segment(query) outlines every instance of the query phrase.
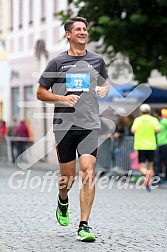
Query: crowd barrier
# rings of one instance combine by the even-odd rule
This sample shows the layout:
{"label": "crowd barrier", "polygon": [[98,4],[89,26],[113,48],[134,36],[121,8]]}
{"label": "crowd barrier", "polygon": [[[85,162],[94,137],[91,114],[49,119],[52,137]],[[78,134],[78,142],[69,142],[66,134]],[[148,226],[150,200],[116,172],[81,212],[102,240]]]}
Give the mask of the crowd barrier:
{"label": "crowd barrier", "polygon": [[[133,153],[134,149],[133,148],[133,137],[123,137],[118,140],[116,140],[112,137],[108,137],[99,147],[98,156],[96,164],[96,170],[105,171],[105,172],[113,169],[119,169],[124,171],[128,171],[131,167],[131,161],[130,157],[131,153]],[[12,143],[26,142],[26,147],[28,148],[31,144],[29,138],[15,137],[4,136],[0,136],[0,161],[12,161],[11,144]],[[14,151],[16,152],[16,148]]]}
{"label": "crowd barrier", "polygon": [[[105,140],[99,147],[99,151],[97,160],[96,165],[96,171],[100,171],[104,172],[109,176],[116,175],[124,175],[128,174],[128,171],[131,170],[133,171],[133,175],[140,175],[139,168],[137,151],[135,151],[133,147],[134,143],[134,137],[132,136],[126,136],[117,140],[112,137]],[[161,167],[159,167],[159,176],[163,178],[164,178],[165,174],[165,166],[162,162]]]}
{"label": "crowd barrier", "polygon": [[132,165],[131,154],[134,153],[134,147],[133,149],[134,140],[133,136],[126,136],[116,140],[112,137],[105,140],[99,147],[99,151],[96,166],[96,170],[99,170],[107,172],[108,171],[125,171],[125,173],[129,171],[132,167]]}
{"label": "crowd barrier", "polygon": [[28,148],[31,144],[31,140],[29,138],[23,137],[16,137],[4,136],[0,136],[0,161],[3,162],[12,162],[12,147],[13,149],[14,155],[17,156],[18,145],[20,145],[20,143],[25,143],[26,148]]}
{"label": "crowd barrier", "polygon": [[7,160],[8,162],[8,151],[6,137],[4,136],[0,136],[0,161],[6,162]]}
{"label": "crowd barrier", "polygon": [[[140,173],[138,169],[138,161],[137,152],[133,149],[134,140],[133,136],[126,136],[121,138],[117,140],[112,137],[110,137],[104,140],[104,136],[99,140],[103,143],[99,147],[97,160],[95,170],[97,173],[98,171],[103,172],[109,176],[116,175],[127,175],[129,170],[133,170],[133,175],[139,175]],[[12,154],[11,147],[12,143],[16,144],[20,144],[22,142],[26,142],[26,149],[32,145],[32,141],[28,138],[16,137],[0,136],[0,162],[12,162]],[[33,154],[30,150],[28,157],[24,154],[22,155],[23,161],[29,162]],[[163,177],[165,176],[165,167],[163,163],[160,172],[160,176]],[[15,147],[14,151],[17,156],[17,150]]]}

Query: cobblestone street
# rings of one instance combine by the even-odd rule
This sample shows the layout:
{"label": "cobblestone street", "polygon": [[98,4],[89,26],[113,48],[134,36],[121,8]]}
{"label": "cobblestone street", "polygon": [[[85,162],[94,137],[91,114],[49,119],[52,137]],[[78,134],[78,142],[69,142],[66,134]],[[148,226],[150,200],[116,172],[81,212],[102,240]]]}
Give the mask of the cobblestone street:
{"label": "cobblestone street", "polygon": [[[128,184],[132,186],[127,189],[117,189],[116,182],[110,190],[108,185],[106,189],[99,189],[97,185],[95,200],[89,224],[93,228],[92,231],[97,236],[97,240],[93,243],[83,243],[76,240],[77,231],[79,220],[79,181],[77,180],[69,194],[70,200],[70,209],[71,221],[68,227],[60,227],[56,220],[55,215],[57,192],[56,179],[53,187],[49,180],[45,185],[43,177],[47,172],[41,170],[23,171],[19,169],[0,166],[0,189],[1,193],[0,206],[0,252],[53,252],[58,251],[66,252],[73,251],[77,252],[82,251],[107,252],[111,251],[118,252],[138,252],[142,251],[151,252],[167,252],[167,186],[161,186],[157,189],[153,190],[149,193],[145,190],[141,189],[136,189],[133,184]],[[14,173],[19,171],[21,173]]]}

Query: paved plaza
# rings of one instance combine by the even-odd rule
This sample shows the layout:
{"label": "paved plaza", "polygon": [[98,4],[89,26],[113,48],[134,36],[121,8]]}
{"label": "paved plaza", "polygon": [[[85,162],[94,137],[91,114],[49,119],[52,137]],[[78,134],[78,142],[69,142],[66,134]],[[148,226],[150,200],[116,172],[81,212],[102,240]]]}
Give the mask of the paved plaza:
{"label": "paved plaza", "polygon": [[92,232],[97,236],[97,240],[93,243],[83,243],[76,240],[76,236],[79,220],[79,179],[77,179],[69,195],[70,199],[70,209],[71,221],[68,227],[63,227],[59,226],[55,218],[55,214],[57,193],[57,181],[55,172],[55,179],[51,179],[45,180],[46,176],[51,176],[52,171],[38,170],[34,170],[24,171],[16,167],[14,168],[0,165],[0,190],[1,194],[0,203],[0,252],[54,252],[58,251],[67,252],[92,252],[107,252],[111,251],[116,252],[167,252],[167,186],[161,186],[150,193],[142,189],[136,189],[134,184],[129,184],[128,189],[118,189],[117,183],[111,185],[110,181],[106,182],[101,180],[101,185],[97,184],[96,195],[89,224],[92,228]]}

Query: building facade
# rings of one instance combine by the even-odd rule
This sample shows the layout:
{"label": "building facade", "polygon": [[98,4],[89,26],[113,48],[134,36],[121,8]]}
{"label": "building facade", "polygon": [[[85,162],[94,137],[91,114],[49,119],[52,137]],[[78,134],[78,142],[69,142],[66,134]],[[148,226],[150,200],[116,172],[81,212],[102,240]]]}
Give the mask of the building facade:
{"label": "building facade", "polygon": [[6,121],[8,120],[8,116],[10,112],[10,109],[8,105],[9,101],[9,95],[10,91],[9,80],[10,74],[8,61],[7,44],[8,23],[8,2],[4,0],[0,0],[0,119],[2,119]]}
{"label": "building facade", "polygon": [[[52,116],[48,116],[53,107],[36,100],[36,90],[38,86],[38,80],[39,76],[49,59],[56,55],[67,48],[67,43],[66,39],[63,39],[64,34],[64,30],[60,22],[57,17],[56,12],[60,10],[66,10],[68,6],[67,0],[23,0],[8,0],[9,10],[8,50],[9,54],[8,58],[10,69],[10,95],[9,104],[10,108],[8,121],[13,116],[14,116],[20,119],[26,119],[33,132],[35,142],[38,142],[50,129],[52,125]],[[50,142],[44,141],[40,146],[40,156],[46,158],[45,153],[47,153],[49,148]]]}

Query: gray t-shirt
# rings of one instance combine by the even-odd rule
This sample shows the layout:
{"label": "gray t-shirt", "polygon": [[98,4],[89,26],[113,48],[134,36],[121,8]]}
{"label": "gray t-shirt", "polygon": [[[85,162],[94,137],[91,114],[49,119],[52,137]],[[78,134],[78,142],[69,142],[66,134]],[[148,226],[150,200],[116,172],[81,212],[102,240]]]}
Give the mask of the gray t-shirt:
{"label": "gray t-shirt", "polygon": [[77,103],[74,107],[69,107],[62,104],[55,103],[53,126],[54,131],[61,130],[68,130],[74,125],[79,128],[92,129],[100,129],[99,111],[99,107],[96,93],[95,89],[97,85],[102,85],[105,81],[106,77],[106,73],[105,64],[103,58],[98,54],[88,51],[86,55],[82,56],[71,56],[65,51],[54,58],[49,62],[44,71],[39,79],[39,83],[43,86],[48,89],[52,88],[52,92],[58,95],[63,95],[76,94],[80,96],[80,98]]}

